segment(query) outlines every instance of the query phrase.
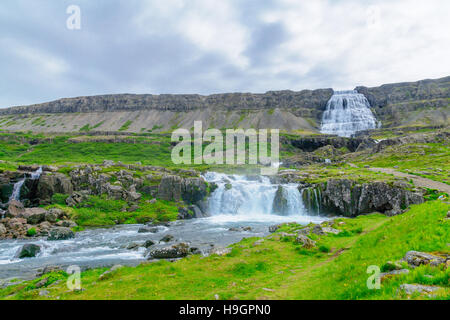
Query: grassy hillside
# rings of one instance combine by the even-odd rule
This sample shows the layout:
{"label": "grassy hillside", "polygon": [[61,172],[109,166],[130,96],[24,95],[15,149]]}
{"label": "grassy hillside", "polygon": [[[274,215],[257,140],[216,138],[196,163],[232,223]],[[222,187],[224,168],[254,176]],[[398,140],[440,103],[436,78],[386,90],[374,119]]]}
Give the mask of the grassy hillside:
{"label": "grassy hillside", "polygon": [[[105,280],[99,280],[99,276],[107,269],[90,270],[82,273],[82,291],[68,292],[65,282],[67,275],[63,272],[42,276],[50,278],[44,290],[49,290],[49,297],[41,297],[35,286],[42,278],[20,284],[0,290],[0,298],[5,299],[215,299],[216,295],[221,299],[403,299],[408,298],[397,289],[402,283],[434,285],[442,287],[433,299],[450,299],[449,269],[422,266],[410,271],[407,275],[398,276],[383,282],[380,290],[369,290],[366,284],[368,276],[366,267],[375,265],[383,269],[386,262],[400,259],[410,250],[433,252],[449,252],[448,245],[450,238],[450,220],[444,218],[450,206],[440,201],[433,201],[420,205],[413,206],[410,211],[400,216],[390,217],[376,214],[350,219],[336,219],[333,226],[344,231],[340,235],[310,236],[317,241],[318,247],[313,249],[305,249],[294,243],[294,237],[283,236],[282,232],[291,232],[301,227],[294,224],[287,225],[258,243],[256,238],[246,239],[232,246],[232,252],[224,256],[203,257],[196,255],[173,262],[161,261],[154,263],[144,263],[137,267],[124,267],[114,272]],[[431,297],[413,295],[412,299],[427,299]]]}

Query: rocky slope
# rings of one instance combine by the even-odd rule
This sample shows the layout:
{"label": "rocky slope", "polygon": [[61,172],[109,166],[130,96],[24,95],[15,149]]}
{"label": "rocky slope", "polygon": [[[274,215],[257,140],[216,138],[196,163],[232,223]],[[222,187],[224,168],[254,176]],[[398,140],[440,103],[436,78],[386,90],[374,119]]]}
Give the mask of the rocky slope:
{"label": "rocky slope", "polygon": [[[176,128],[193,128],[193,121],[202,121],[204,127],[225,128],[276,128],[289,131],[297,131],[318,132],[325,107],[333,93],[332,89],[297,91],[271,91],[263,94],[241,93],[216,94],[207,96],[197,95],[135,95],[129,94],[68,98],[36,105],[15,107],[0,110],[0,129],[11,131],[59,132],[108,131],[139,132],[153,132],[170,131]],[[408,125],[441,124],[448,125],[450,117],[449,103],[450,99],[450,77],[434,80],[427,80],[411,83],[389,84],[374,88],[359,87],[355,88],[367,97],[378,119],[382,121],[384,127],[390,127]]]}

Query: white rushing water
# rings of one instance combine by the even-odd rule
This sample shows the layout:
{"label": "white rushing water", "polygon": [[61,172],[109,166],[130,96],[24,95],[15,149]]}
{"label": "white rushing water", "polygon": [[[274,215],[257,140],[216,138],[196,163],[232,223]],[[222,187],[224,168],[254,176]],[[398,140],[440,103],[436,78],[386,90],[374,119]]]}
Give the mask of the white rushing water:
{"label": "white rushing water", "polygon": [[[258,176],[227,175],[220,173],[210,172],[203,175],[206,181],[216,183],[218,187],[211,195],[208,201],[208,213],[212,215],[211,219],[218,221],[224,220],[245,221],[311,221],[312,217],[309,216],[302,200],[301,194],[296,184],[273,184],[268,177]],[[274,209],[274,203],[277,191],[280,186],[282,187],[281,191],[286,202],[285,210],[281,213]]]}
{"label": "white rushing water", "polygon": [[[13,189],[13,191],[9,199],[9,201],[14,200],[20,200],[20,192],[23,185],[26,179],[27,179],[25,175],[24,178],[14,184]],[[39,178],[42,173],[42,167],[39,167],[35,172],[31,173],[31,175],[30,179],[33,180],[39,179]]]}
{"label": "white rushing water", "polygon": [[349,137],[356,132],[366,130],[377,128],[377,121],[370,108],[370,104],[364,95],[354,90],[349,91],[336,91],[328,102],[322,118],[322,122],[321,133],[338,135],[344,137]]}

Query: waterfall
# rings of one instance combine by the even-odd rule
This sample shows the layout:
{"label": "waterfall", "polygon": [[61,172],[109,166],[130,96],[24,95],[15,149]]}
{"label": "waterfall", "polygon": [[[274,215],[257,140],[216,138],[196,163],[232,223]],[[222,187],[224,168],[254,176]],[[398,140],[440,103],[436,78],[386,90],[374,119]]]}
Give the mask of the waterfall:
{"label": "waterfall", "polygon": [[376,121],[375,117],[370,109],[370,104],[364,95],[354,90],[350,91],[336,91],[328,102],[324,114],[323,112],[321,133],[338,135],[344,137],[349,137],[353,134],[359,131],[373,129],[379,127],[381,123]]}
{"label": "waterfall", "polygon": [[[23,176],[25,177],[13,185],[13,191],[9,199],[9,201],[14,200],[20,200],[20,195],[21,189],[23,185],[27,178],[26,179],[26,175]],[[39,178],[42,173],[42,167],[39,167],[36,171],[31,173],[30,178],[31,180],[35,180],[39,179]]]}
{"label": "waterfall", "polygon": [[237,175],[228,175],[219,173],[209,172],[204,175],[205,180],[211,183],[216,183],[218,187],[211,195],[208,200],[208,212],[212,215],[217,215],[221,214],[232,215],[258,216],[265,215],[274,215],[274,204],[277,192],[281,185],[281,201],[284,207],[278,214],[290,216],[307,215],[301,195],[296,184],[273,184],[268,177],[260,176],[253,176],[249,177]]}

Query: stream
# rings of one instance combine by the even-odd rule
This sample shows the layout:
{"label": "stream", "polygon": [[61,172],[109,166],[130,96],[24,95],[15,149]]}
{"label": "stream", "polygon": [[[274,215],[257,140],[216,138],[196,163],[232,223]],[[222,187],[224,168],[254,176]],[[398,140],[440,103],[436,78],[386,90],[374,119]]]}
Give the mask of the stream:
{"label": "stream", "polygon": [[[173,221],[166,226],[159,226],[156,233],[138,233],[139,228],[143,225],[122,225],[106,228],[90,228],[76,234],[75,238],[62,241],[48,241],[44,238],[20,240],[0,240],[0,279],[8,279],[13,278],[30,279],[34,277],[37,271],[47,266],[56,266],[67,267],[73,265],[77,265],[83,269],[99,267],[107,267],[117,264],[134,266],[145,260],[146,248],[126,249],[132,243],[142,244],[147,240],[155,241],[155,246],[162,246],[167,245],[159,241],[166,235],[172,235],[176,239],[169,243],[186,242],[192,247],[198,248],[203,254],[208,254],[212,248],[222,248],[248,237],[262,237],[269,234],[269,226],[285,222],[296,222],[301,224],[320,223],[328,218],[315,215],[308,215],[302,201],[302,197],[296,186],[289,184],[283,185],[283,190],[288,206],[288,212],[282,216],[273,213],[273,203],[279,185],[270,183],[269,179],[265,177],[254,177],[250,178],[243,176],[208,173],[204,177],[207,181],[216,183],[218,187],[210,196],[208,206],[210,217],[198,219]],[[38,244],[41,248],[41,252],[34,258],[18,259],[14,258],[17,252],[23,245],[29,243]],[[251,227],[246,231],[241,227]]]}

